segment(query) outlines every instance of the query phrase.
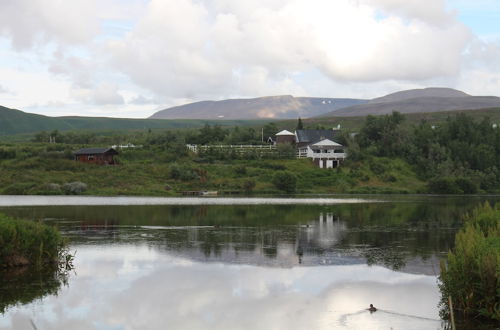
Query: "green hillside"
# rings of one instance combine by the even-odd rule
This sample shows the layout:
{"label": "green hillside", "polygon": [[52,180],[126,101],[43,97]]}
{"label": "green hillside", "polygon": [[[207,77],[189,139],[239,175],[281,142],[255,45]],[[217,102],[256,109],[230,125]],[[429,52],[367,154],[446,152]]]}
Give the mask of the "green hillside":
{"label": "green hillside", "polygon": [[[42,131],[50,131],[54,130],[65,131],[71,130],[102,131],[155,129],[171,129],[198,128],[207,124],[225,126],[249,126],[258,129],[272,120],[269,119],[257,120],[219,120],[179,119],[172,120],[164,119],[137,119],[94,117],[51,117],[29,113],[0,106],[0,137],[4,140],[14,135],[25,136],[27,140],[34,133]],[[423,113],[413,113],[404,115],[406,119],[404,125],[410,125],[418,123],[424,119],[430,123],[438,125],[459,113],[464,113],[477,120],[488,116],[493,123],[500,123],[500,107],[490,109],[453,111]],[[334,127],[340,124],[342,128],[346,128],[355,131],[359,130],[365,119],[364,115],[357,117],[328,117],[303,119],[304,125],[311,128],[318,126]],[[275,122],[279,129],[290,129],[296,126],[297,120],[284,120]]]}
{"label": "green hillside", "polygon": [[[446,121],[447,118],[454,117],[460,113],[466,113],[470,118],[478,120],[487,117],[491,120],[491,122],[500,124],[500,108],[489,108],[491,109],[469,110],[449,111],[421,113],[411,113],[405,114],[405,121],[404,125],[408,126],[419,123],[423,120],[425,120],[431,124],[437,125]],[[318,125],[322,125],[326,127],[336,126],[340,124],[342,128],[347,128],[356,131],[360,129],[364,123],[366,116],[350,117],[333,117],[313,118],[303,120],[304,124],[311,127]],[[283,125],[283,127],[293,127],[297,122],[293,120],[289,121],[279,122],[288,125]]]}
{"label": "green hillside", "polygon": [[260,125],[270,120],[190,120],[139,119],[112,118],[100,117],[51,117],[29,113],[0,106],[0,136],[31,133],[42,131],[47,131],[58,130],[62,131],[69,130],[123,130],[146,129],[169,129],[192,128],[201,127],[206,124],[225,126],[239,126]]}

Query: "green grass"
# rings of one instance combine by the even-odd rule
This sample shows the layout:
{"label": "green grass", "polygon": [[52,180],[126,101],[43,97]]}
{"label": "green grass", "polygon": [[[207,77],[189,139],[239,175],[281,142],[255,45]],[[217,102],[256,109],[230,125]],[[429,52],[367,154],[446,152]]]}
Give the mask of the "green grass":
{"label": "green grass", "polygon": [[288,171],[296,178],[296,193],[416,193],[426,191],[425,183],[418,179],[411,166],[401,159],[397,159],[370,157],[362,162],[347,161],[336,169],[320,169],[309,159],[271,159],[207,160],[195,155],[179,156],[161,148],[142,148],[120,151],[118,158],[119,166],[103,166],[80,163],[73,160],[72,151],[81,146],[40,144],[32,143],[0,146],[0,161],[0,193],[12,195],[45,195],[64,194],[63,185],[73,182],[84,182],[88,187],[83,193],[87,195],[131,195],[172,196],[179,195],[184,191],[214,190],[224,193],[241,193],[248,192],[247,185],[256,194],[281,193],[272,182],[276,171]]}

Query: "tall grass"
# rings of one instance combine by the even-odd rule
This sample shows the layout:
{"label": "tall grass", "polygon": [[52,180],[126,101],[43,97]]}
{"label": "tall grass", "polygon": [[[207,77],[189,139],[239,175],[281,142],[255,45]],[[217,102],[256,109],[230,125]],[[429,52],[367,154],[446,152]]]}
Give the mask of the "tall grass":
{"label": "tall grass", "polygon": [[49,263],[57,263],[66,259],[65,252],[65,241],[57,229],[41,223],[10,218],[0,213],[0,268],[7,268],[16,266],[31,265],[36,265],[40,266]]}
{"label": "tall grass", "polygon": [[[464,226],[457,234],[455,238],[455,248],[449,252],[446,262],[442,262],[439,286],[442,294],[441,309],[441,315],[447,319],[452,311],[460,319],[464,320],[481,319],[500,321],[500,203],[492,207],[487,203],[477,208],[469,215],[465,217]],[[453,311],[450,310],[448,301],[450,297],[453,305]]]}

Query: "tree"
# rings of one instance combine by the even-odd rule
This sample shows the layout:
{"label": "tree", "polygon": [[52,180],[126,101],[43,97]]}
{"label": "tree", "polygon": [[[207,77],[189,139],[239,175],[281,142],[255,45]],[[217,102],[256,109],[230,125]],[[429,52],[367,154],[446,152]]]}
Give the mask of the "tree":
{"label": "tree", "polygon": [[268,137],[272,137],[278,132],[278,128],[276,124],[272,122],[267,124],[263,127],[263,131],[264,139],[267,139]]}
{"label": "tree", "polygon": [[303,125],[301,118],[299,116],[296,129],[298,130],[302,130],[304,128]]}

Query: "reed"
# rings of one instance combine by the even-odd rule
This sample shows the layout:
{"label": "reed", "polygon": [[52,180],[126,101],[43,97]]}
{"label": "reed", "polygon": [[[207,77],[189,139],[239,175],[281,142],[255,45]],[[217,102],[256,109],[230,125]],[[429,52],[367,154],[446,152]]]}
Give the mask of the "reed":
{"label": "reed", "polygon": [[20,266],[28,266],[32,265],[41,266],[50,263],[55,264],[66,261],[68,253],[65,240],[57,229],[39,222],[15,219],[0,214],[0,268],[8,268]]}
{"label": "reed", "polygon": [[[448,320],[452,315],[465,321],[484,319],[482,320],[500,321],[500,203],[493,207],[486,203],[476,209],[464,219],[464,226],[456,235],[454,249],[448,253],[446,261],[441,263],[441,273],[439,277],[439,286],[442,294],[441,309],[441,315]],[[450,310],[449,298],[453,301],[453,310]]]}

